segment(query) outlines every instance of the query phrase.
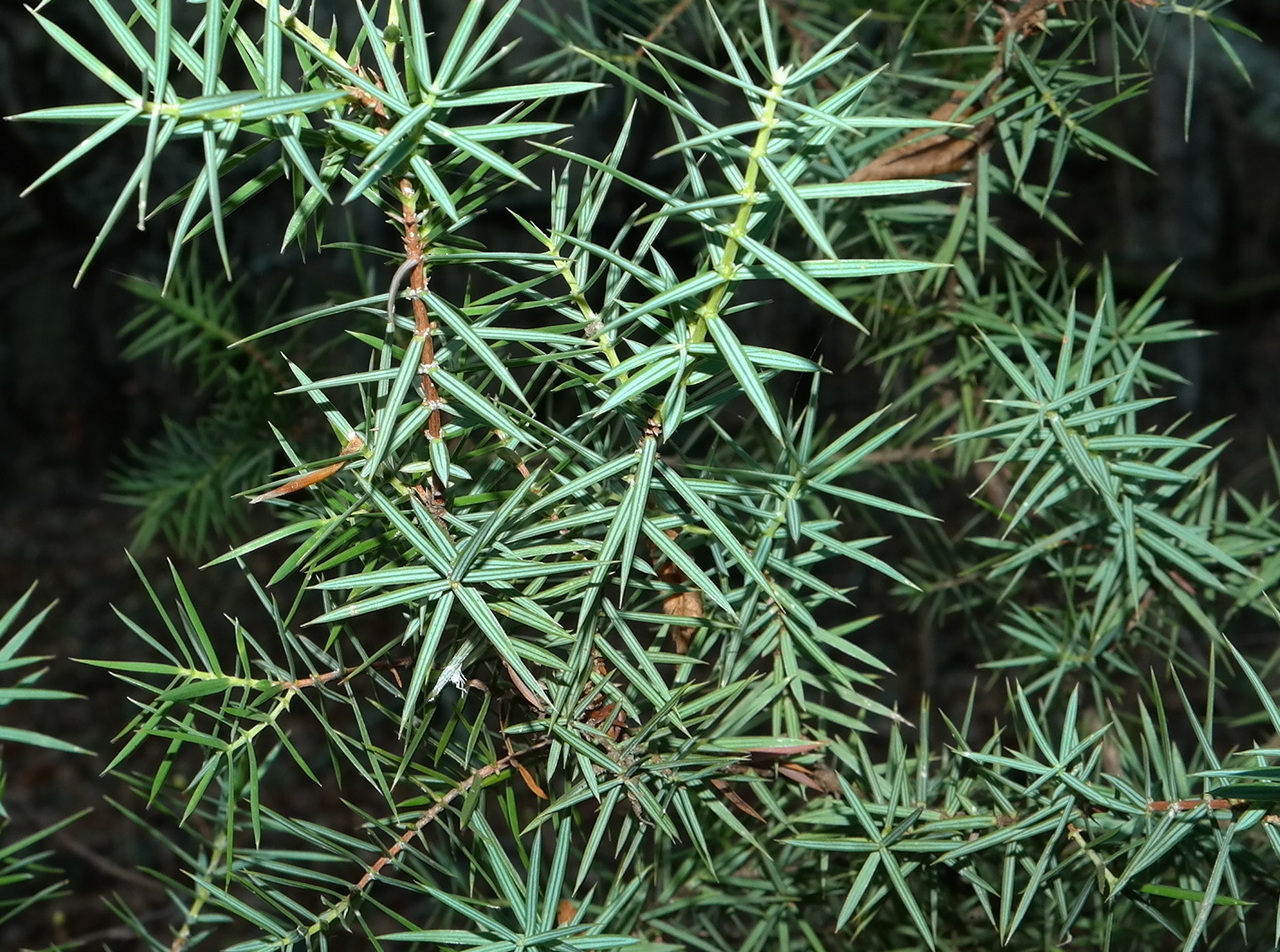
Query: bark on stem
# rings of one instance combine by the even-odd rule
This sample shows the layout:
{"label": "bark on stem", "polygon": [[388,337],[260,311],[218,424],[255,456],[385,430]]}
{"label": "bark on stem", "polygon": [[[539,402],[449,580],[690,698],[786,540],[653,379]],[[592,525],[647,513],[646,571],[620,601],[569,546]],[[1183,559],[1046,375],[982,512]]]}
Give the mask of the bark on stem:
{"label": "bark on stem", "polygon": [[[436,362],[432,334],[436,326],[430,319],[425,297],[428,281],[423,247],[419,227],[417,203],[417,190],[410,178],[401,178],[398,184],[401,202],[401,219],[403,226],[403,241],[406,262],[414,262],[409,275],[409,283],[415,335],[423,338],[420,378],[424,404],[429,410],[426,432],[427,439],[433,441],[442,439],[442,417],[440,395],[430,373]],[[442,474],[432,472],[430,480],[429,497],[426,501],[433,514],[438,516],[443,512],[445,503],[445,482]]]}

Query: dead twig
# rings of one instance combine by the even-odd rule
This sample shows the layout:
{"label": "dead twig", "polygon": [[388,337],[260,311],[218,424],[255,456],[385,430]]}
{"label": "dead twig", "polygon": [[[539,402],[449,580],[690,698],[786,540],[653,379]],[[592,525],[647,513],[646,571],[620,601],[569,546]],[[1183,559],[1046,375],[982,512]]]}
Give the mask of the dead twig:
{"label": "dead twig", "polygon": [[452,788],[418,817],[414,824],[389,847],[385,854],[369,867],[348,892],[349,897],[362,893],[389,863],[393,863],[398,855],[432,822],[458,797],[470,790],[474,785],[516,765],[519,758],[528,756],[547,748],[551,742],[549,738],[540,741],[518,753],[511,753],[474,771]]}

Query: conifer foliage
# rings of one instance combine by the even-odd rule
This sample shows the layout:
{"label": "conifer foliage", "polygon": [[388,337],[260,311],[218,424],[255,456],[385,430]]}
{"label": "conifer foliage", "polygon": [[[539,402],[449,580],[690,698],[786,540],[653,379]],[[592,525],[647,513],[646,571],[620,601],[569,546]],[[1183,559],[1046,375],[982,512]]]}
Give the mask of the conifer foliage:
{"label": "conifer foliage", "polygon": [[[121,618],[137,637],[134,656],[90,660],[126,681],[137,707],[108,765],[138,796],[122,808],[155,830],[182,875],[166,877],[167,921],[118,905],[145,949],[798,950],[1271,947],[1279,944],[1278,710],[1262,674],[1269,659],[1244,656],[1223,634],[1238,617],[1274,624],[1266,597],[1280,576],[1276,506],[1220,487],[1213,425],[1192,430],[1158,415],[1175,375],[1152,355],[1199,332],[1160,315],[1164,279],[1127,296],[1105,262],[1043,251],[1074,239],[1058,193],[1064,166],[1083,157],[1141,165],[1094,120],[1142,91],[1154,36],[1180,28],[1228,53],[1247,38],[1216,4],[1139,0],[877,3],[858,17],[839,1],[460,2],[449,16],[422,0],[345,0],[288,7],[266,0],[86,0],[100,30],[78,36],[52,3],[32,12],[61,56],[103,82],[103,102],[39,109],[21,119],[86,125],[88,133],[41,181],[109,148],[138,150],[84,266],[112,231],[146,219],[174,234],[166,273],[129,279],[145,306],[125,331],[136,354],[161,353],[202,382],[212,412],[138,452],[119,492],[142,507],[143,531],[242,565],[262,612],[234,620],[198,610],[192,578],[147,579],[155,616]],[[313,299],[242,314],[236,297],[265,208]],[[905,693],[904,631],[969,666],[975,691],[935,702]],[[1228,685],[1252,718],[1227,724],[1214,700]],[[193,170],[174,194],[157,194],[158,167]],[[1004,219],[1036,221],[1036,252]],[[339,270],[357,275],[353,289],[326,294]]]}

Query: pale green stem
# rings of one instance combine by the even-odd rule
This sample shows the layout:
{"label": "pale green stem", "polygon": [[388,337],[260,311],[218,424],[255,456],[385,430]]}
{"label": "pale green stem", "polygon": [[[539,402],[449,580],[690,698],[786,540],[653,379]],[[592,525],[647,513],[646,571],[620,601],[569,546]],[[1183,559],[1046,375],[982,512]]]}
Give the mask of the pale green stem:
{"label": "pale green stem", "polygon": [[775,116],[778,100],[784,87],[785,75],[774,77],[774,84],[768,92],[760,118],[761,125],[749,155],[741,193],[743,200],[727,237],[720,259],[715,269],[723,280],[710,293],[698,312],[698,319],[691,333],[692,342],[699,343],[705,340],[710,320],[717,317],[732,281],[741,238],[747,236],[750,217],[760,193],[755,187],[760,174],[760,161],[765,157],[769,140],[777,122]]}
{"label": "pale green stem", "polygon": [[[599,345],[611,367],[615,368],[620,364],[620,360],[608,334],[602,327],[598,334],[590,334],[591,327],[598,322],[598,317],[590,306],[572,269],[570,261],[559,254],[558,248],[548,238],[547,243],[549,251],[554,255],[557,269],[567,284],[571,297],[577,305],[587,324],[588,333]],[[624,384],[628,378],[624,373],[620,378]]]}
{"label": "pale green stem", "polygon": [[242,732],[233,740],[229,742],[224,753],[229,754],[238,748],[251,743],[258,733],[263,731],[273,724],[283,714],[287,711],[296,689],[290,689],[285,691],[262,720],[252,727]]}
{"label": "pale green stem", "polygon": [[[717,318],[732,283],[741,238],[747,236],[752,210],[761,193],[755,188],[760,175],[760,161],[765,157],[770,137],[777,124],[776,109],[786,81],[786,70],[773,77],[773,84],[766,95],[765,103],[760,115],[761,126],[749,155],[740,193],[743,199],[725,242],[720,259],[714,268],[722,280],[711,291],[697,312],[697,319],[690,332],[690,343],[702,343],[706,338],[711,320]],[[655,421],[662,423],[666,406],[665,401],[654,414]],[[694,368],[690,366],[685,369],[681,386],[686,386]]]}
{"label": "pale green stem", "polygon": [[257,0],[258,4],[270,13],[275,13],[279,23],[284,27],[292,30],[302,39],[320,56],[347,71],[353,71],[352,67],[327,40],[304,23],[291,11],[285,6],[273,3],[272,0]]}
{"label": "pale green stem", "polygon": [[[190,940],[192,924],[197,922],[204,906],[210,896],[210,891],[202,884],[195,889],[193,900],[186,912],[183,923],[171,942],[170,952],[182,952]],[[225,840],[223,834],[219,832],[212,844],[212,850],[208,860],[205,864],[205,879],[211,878],[213,872],[222,861],[225,851]]]}

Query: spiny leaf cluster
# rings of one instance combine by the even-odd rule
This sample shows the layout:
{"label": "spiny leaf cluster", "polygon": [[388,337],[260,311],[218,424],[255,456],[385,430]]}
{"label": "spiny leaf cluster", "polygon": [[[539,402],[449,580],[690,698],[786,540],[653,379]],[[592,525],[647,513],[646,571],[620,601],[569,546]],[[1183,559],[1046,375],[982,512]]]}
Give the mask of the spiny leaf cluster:
{"label": "spiny leaf cluster", "polygon": [[[1150,355],[1197,332],[1159,317],[1162,276],[1126,304],[1108,266],[1039,260],[1000,217],[1018,203],[1070,238],[1054,199],[1070,155],[1137,161],[1089,120],[1142,91],[1142,74],[1098,77],[1093,51],[1105,27],[1143,59],[1156,17],[1141,0],[979,7],[961,37],[942,3],[848,23],[833,3],[584,4],[571,15],[536,14],[558,51],[517,71],[507,37],[528,4],[471,1],[441,30],[416,0],[353,4],[345,23],[281,6],[209,0],[187,21],[170,0],[135,0],[130,18],[106,0],[89,3],[137,75],[118,75],[45,12],[35,14],[54,42],[105,83],[116,100],[30,112],[25,119],[89,123],[94,130],[48,173],[57,175],[131,125],[144,130],[143,150],[89,257],[132,204],[144,215],[176,209],[174,250],[131,333],[136,351],[164,351],[220,391],[233,457],[201,457],[202,428],[178,431],[125,486],[148,507],[145,526],[196,546],[250,504],[271,510],[279,523],[214,560],[240,563],[262,612],[215,626],[176,572],[173,605],[144,577],[161,625],[124,617],[144,657],[91,660],[124,680],[138,709],[109,765],[130,781],[177,873],[162,872],[174,938],[159,939],[139,910],[117,909],[153,948],[337,949],[346,929],[369,948],[728,949],[1118,947],[1274,940],[1277,841],[1270,747],[1234,754],[1214,705],[1219,691],[1242,686],[1266,731],[1280,730],[1280,715],[1254,665],[1220,634],[1231,618],[1260,608],[1278,575],[1275,506],[1222,491],[1213,430],[1152,421],[1173,374]],[[287,205],[283,240],[357,263],[360,291],[246,318],[181,253],[206,232],[232,275],[232,213],[252,202]],[[876,624],[979,645],[966,660],[1010,677],[1010,686],[908,720],[881,688],[898,684]],[[148,193],[160,155],[187,142],[197,151],[199,173],[159,204]],[[344,204],[371,208],[384,230],[329,239]],[[316,788],[341,822],[294,810],[298,785]],[[178,505],[168,501],[190,462],[209,476]],[[1169,7],[1231,48],[1205,10]],[[274,478],[248,476],[267,453],[281,466]],[[817,350],[796,343],[805,325],[827,341]]]}

